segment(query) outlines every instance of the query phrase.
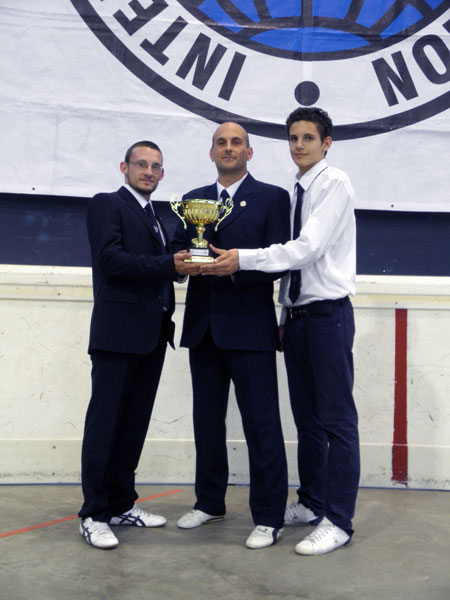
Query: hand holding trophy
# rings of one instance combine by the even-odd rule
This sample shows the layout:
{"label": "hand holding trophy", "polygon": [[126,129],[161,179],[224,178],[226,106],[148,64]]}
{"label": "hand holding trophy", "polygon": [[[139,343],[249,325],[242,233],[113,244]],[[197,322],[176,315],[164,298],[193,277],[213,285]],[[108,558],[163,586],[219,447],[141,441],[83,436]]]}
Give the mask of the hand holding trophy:
{"label": "hand holding trophy", "polygon": [[[195,225],[197,233],[197,237],[192,239],[192,245],[188,250],[191,255],[191,259],[186,259],[185,262],[208,263],[215,261],[209,249],[209,242],[203,236],[206,224],[211,224],[217,221],[215,228],[216,232],[220,222],[228,216],[233,208],[233,200],[229,197],[225,201],[208,199],[187,199],[178,201],[175,197],[170,200],[170,205],[172,209],[183,222],[185,230],[187,227],[186,220]],[[183,215],[179,213],[181,207]]]}

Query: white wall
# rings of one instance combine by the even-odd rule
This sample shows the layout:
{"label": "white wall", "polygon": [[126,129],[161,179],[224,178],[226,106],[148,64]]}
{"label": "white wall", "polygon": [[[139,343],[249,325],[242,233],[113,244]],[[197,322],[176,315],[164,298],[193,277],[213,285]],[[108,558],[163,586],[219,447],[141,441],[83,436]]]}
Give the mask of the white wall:
{"label": "white wall", "polygon": [[[80,478],[79,464],[84,417],[90,394],[90,361],[86,352],[92,300],[90,269],[0,265],[0,483],[41,482],[78,482]],[[362,464],[361,485],[389,487],[403,485],[391,481],[394,397],[395,308],[408,308],[408,486],[417,488],[450,489],[450,409],[447,395],[450,388],[450,280],[446,278],[358,277],[358,294],[354,299],[357,332],[355,344],[355,397],[359,409]],[[137,474],[138,482],[193,483],[194,450],[191,414],[191,393],[187,349],[169,349],[150,429]],[[231,483],[248,483],[248,466],[246,448],[235,400],[231,398],[227,424],[228,430]],[[283,360],[279,354],[280,401],[289,465],[290,484],[296,485],[296,433],[291,416]],[[177,341],[181,332],[185,286],[177,286]]]}

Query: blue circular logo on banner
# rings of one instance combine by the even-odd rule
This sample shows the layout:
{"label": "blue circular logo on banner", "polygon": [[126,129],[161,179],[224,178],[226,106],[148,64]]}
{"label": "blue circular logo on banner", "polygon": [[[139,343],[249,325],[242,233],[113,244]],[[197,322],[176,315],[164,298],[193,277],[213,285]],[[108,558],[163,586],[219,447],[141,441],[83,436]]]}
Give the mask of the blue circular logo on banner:
{"label": "blue circular logo on banner", "polygon": [[90,29],[118,60],[137,77],[166,98],[192,112],[215,122],[230,120],[242,123],[250,133],[278,139],[285,138],[284,123],[287,115],[299,105],[308,106],[316,104],[331,112],[335,125],[333,138],[341,140],[385,133],[426,119],[450,108],[450,0],[284,0],[70,0]]}
{"label": "blue circular logo on banner", "polygon": [[270,0],[260,2],[252,0],[179,0],[182,5],[206,25],[216,30],[233,42],[272,55],[303,60],[331,60],[373,52],[396,43],[400,36],[409,36],[432,22],[448,3],[443,0],[422,2],[421,11],[412,2],[385,0],[362,0],[356,3],[349,0],[316,0],[311,2]]}

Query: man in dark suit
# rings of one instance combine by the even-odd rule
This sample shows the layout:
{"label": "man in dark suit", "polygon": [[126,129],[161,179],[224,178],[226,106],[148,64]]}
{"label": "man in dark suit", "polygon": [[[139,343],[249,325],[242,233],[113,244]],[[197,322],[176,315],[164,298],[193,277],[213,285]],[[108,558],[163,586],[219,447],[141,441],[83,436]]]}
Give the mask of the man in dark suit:
{"label": "man in dark suit", "polygon": [[82,454],[82,483],[84,502],[79,514],[81,519],[80,532],[88,544],[100,548],[114,548],[119,542],[108,525],[126,525],[157,527],[165,525],[166,518],[140,510],[134,503],[138,497],[134,484],[134,476],[146,435],[163,365],[167,342],[173,346],[174,324],[171,319],[174,308],[174,294],[172,281],[177,279],[179,273],[189,273],[189,265],[183,261],[185,254],[173,255],[167,245],[167,235],[151,204],[150,197],[164,175],[162,153],[154,142],[143,141],[135,144],[128,150],[120,168],[125,177],[125,184],[117,192],[96,194],[88,205],[87,224],[92,260],[94,300],[89,346],[92,363],[92,394],[86,417]]}
{"label": "man in dark suit", "polygon": [[[276,365],[276,351],[278,336],[277,322],[273,298],[273,281],[282,274],[238,273],[232,277],[224,278],[213,276],[191,278],[188,287],[181,345],[190,348],[190,363],[193,387],[193,417],[197,457],[195,488],[197,499],[193,510],[182,516],[177,523],[180,528],[191,528],[222,518],[225,513],[225,496],[228,479],[225,422],[230,381],[233,381],[249,452],[250,470],[250,505],[255,527],[246,543],[248,548],[262,548],[272,545],[279,538],[284,519],[285,502],[287,498],[287,467],[279,412]],[[219,179],[214,184],[193,190],[183,197],[215,199],[231,197],[234,205],[232,213],[221,222],[216,233],[213,226],[206,226],[205,238],[219,247],[230,248],[240,244],[247,248],[286,241],[289,237],[289,194],[283,189],[257,181],[247,172],[247,161],[252,158],[247,132],[237,123],[223,123],[214,134],[210,157],[217,167]],[[185,231],[181,222],[175,233],[174,247],[186,248],[196,233],[192,225]]]}
{"label": "man in dark suit", "polygon": [[352,350],[355,332],[353,309],[349,296],[355,294],[356,264],[356,235],[353,188],[346,173],[327,164],[325,157],[332,144],[333,123],[325,111],[317,107],[298,107],[287,117],[286,126],[291,156],[298,169],[292,196],[292,240],[285,244],[276,244],[266,248],[215,250],[219,255],[212,264],[202,265],[201,272],[229,277],[233,272],[257,269],[266,272],[290,269],[280,284],[280,302],[283,306],[280,331],[284,349],[291,406],[298,433],[298,464],[300,483],[295,500],[285,509],[285,525],[314,524],[316,528],[295,546],[295,552],[301,555],[322,555],[343,547],[349,543],[353,534],[352,522],[358,490],[360,467],[358,416],[353,394],[354,374]]}

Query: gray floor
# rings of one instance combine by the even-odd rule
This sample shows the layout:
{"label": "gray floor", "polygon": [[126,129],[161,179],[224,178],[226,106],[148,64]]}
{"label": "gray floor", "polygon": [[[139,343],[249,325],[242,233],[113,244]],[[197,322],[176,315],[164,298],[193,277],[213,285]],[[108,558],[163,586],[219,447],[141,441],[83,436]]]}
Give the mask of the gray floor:
{"label": "gray floor", "polygon": [[175,493],[142,501],[140,507],[167,516],[169,523],[165,528],[152,530],[124,527],[115,529],[121,543],[115,550],[103,551],[88,547],[78,533],[78,520],[74,519],[21,533],[20,529],[75,515],[81,502],[81,489],[77,486],[0,486],[1,533],[16,532],[0,539],[0,597],[4,600],[72,600],[82,598],[88,600],[139,600],[143,599],[180,600],[276,600],[450,600],[450,492],[360,489],[354,523],[356,531],[351,544],[331,554],[317,557],[300,557],[294,553],[294,545],[313,529],[307,526],[285,528],[283,539],[275,546],[262,550],[247,550],[243,543],[253,527],[248,510],[248,487],[230,487],[227,494],[228,514],[224,521],[191,530],[181,530],[176,527],[176,519],[192,506],[194,495],[192,486],[138,486],[141,499],[173,491]]}

